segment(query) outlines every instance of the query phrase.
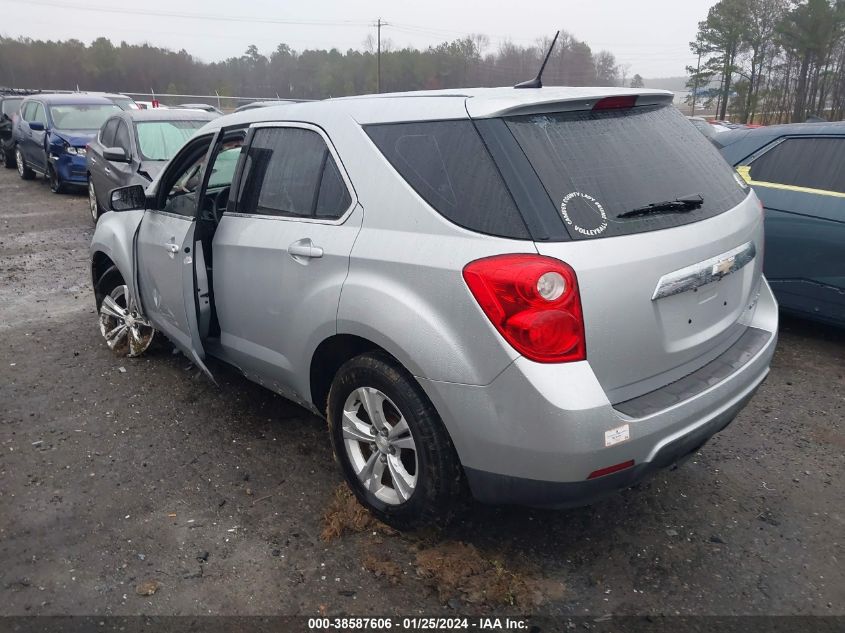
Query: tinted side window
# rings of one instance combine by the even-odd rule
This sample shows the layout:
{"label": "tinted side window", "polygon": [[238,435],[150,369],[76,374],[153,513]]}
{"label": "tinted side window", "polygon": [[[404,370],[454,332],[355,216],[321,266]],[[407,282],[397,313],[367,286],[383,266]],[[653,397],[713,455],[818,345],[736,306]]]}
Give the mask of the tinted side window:
{"label": "tinted side window", "polygon": [[114,146],[117,147],[123,148],[128,156],[130,153],[131,148],[128,128],[125,122],[118,120],[117,128],[115,133],[114,142]]}
{"label": "tinted side window", "polygon": [[245,175],[237,207],[239,212],[281,216],[335,218],[341,216],[349,206],[351,198],[322,137],[314,131],[300,128],[269,128],[256,131],[246,159],[244,170]]}
{"label": "tinted side window", "polygon": [[430,206],[455,224],[483,233],[526,240],[529,236],[526,227],[499,173],[471,121],[429,121],[425,122],[372,125],[365,130],[378,148],[396,170]]}
{"label": "tinted side window", "polygon": [[113,147],[114,145],[115,132],[119,121],[118,119],[111,119],[105,123],[101,129],[100,134],[100,143],[105,147]]}
{"label": "tinted side window", "polygon": [[777,145],[751,163],[751,179],[758,182],[768,182],[845,193],[845,138],[790,138]]}

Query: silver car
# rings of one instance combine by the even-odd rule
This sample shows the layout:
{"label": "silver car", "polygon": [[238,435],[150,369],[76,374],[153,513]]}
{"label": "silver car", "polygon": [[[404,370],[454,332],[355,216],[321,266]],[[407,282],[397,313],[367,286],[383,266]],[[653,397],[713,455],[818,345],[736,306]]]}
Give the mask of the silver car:
{"label": "silver car", "polygon": [[730,423],[767,375],[777,336],[777,305],[762,274],[763,220],[760,202],[705,138],[671,105],[672,93],[610,88],[504,89],[442,91],[347,98],[261,108],[222,117],[200,129],[145,191],[139,186],[115,189],[96,229],[90,251],[101,332],[115,353],[141,355],[160,332],[204,370],[207,355],[231,364],[249,378],[327,418],[338,463],[357,497],[381,519],[402,529],[446,520],[470,493],[483,502],[563,507],[587,503],[681,460]]}

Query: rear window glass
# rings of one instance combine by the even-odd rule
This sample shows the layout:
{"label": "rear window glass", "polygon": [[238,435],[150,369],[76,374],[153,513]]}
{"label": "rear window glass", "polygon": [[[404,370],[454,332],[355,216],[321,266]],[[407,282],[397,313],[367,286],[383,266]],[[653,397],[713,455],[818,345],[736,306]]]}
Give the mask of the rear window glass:
{"label": "rear window glass", "polygon": [[433,208],[452,222],[466,228],[487,234],[520,239],[529,238],[526,227],[494,163],[471,121],[437,121],[374,125],[366,126],[367,133],[389,162],[418,194]]}
{"label": "rear window glass", "polygon": [[[715,147],[672,106],[647,106],[628,109],[545,114],[507,118],[507,123],[563,219],[573,240],[622,235],[668,228],[701,220],[717,215],[739,204],[747,194]],[[619,216],[652,204],[675,201],[700,195],[704,203],[697,208],[629,217]]]}
{"label": "rear window glass", "polygon": [[772,148],[751,163],[751,177],[753,181],[775,183],[845,193],[845,138],[790,138]]}
{"label": "rear window glass", "polygon": [[18,113],[22,99],[17,99],[7,98],[2,100],[2,114],[4,114],[11,118],[13,114]]}

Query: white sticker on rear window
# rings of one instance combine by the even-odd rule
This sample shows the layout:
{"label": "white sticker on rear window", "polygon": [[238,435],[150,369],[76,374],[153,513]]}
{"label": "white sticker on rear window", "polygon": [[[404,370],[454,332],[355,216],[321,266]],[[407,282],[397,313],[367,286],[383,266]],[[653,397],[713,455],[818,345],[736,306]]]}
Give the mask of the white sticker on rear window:
{"label": "white sticker on rear window", "polygon": [[605,446],[609,447],[628,440],[630,437],[629,425],[625,424],[605,432]]}
{"label": "white sticker on rear window", "polygon": [[563,198],[561,205],[561,213],[566,224],[583,235],[592,236],[599,235],[607,229],[608,225],[606,212],[602,205],[593,197],[585,193],[576,191],[568,194]]}

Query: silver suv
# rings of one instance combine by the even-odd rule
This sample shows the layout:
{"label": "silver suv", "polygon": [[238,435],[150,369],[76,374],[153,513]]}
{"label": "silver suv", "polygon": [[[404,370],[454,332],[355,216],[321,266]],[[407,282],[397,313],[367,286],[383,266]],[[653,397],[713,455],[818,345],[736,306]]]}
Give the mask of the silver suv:
{"label": "silver suv", "polygon": [[359,499],[381,519],[402,529],[444,520],[470,492],[482,502],[562,507],[587,503],[682,459],[731,422],[766,376],[776,342],[777,306],[762,274],[763,220],[760,202],[711,145],[671,104],[672,93],[595,88],[506,88],[396,94],[288,104],[226,115],[198,130],[145,192],[139,185],[113,190],[111,210],[99,219],[91,249],[93,278],[101,331],[113,351],[132,356],[143,353],[159,331],[203,369],[207,354],[234,366],[250,379],[325,416],[340,467]]}

